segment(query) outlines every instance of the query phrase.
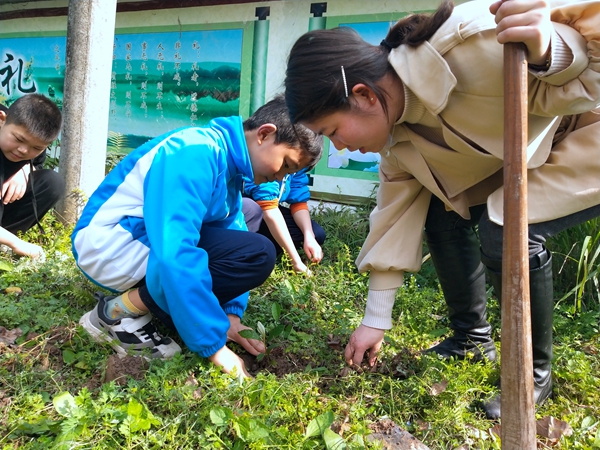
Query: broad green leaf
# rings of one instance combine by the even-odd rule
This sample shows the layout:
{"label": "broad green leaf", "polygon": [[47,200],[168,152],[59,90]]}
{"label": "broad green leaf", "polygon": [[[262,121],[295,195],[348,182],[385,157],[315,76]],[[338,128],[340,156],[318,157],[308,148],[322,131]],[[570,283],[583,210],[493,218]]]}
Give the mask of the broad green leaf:
{"label": "broad green leaf", "polygon": [[64,392],[59,394],[53,398],[53,405],[56,411],[61,415],[65,417],[72,417],[78,409],[78,407],[73,396],[68,392]]}
{"label": "broad green leaf", "polygon": [[160,421],[154,416],[146,406],[132,397],[128,402],[127,411],[131,433],[141,430],[149,430],[152,425],[160,425]]}
{"label": "broad green leaf", "polygon": [[247,339],[250,339],[261,340],[261,336],[255,331],[250,329],[246,329],[239,332],[239,335]]}
{"label": "broad green leaf", "polygon": [[211,421],[214,425],[221,426],[226,426],[233,417],[233,413],[229,409],[222,407],[217,406],[210,411],[210,417]]}
{"label": "broad green leaf", "polygon": [[281,305],[278,303],[273,303],[271,309],[272,315],[275,321],[278,321],[280,317],[282,309]]}
{"label": "broad green leaf", "polygon": [[329,411],[320,415],[311,421],[308,426],[305,433],[305,437],[309,437],[321,435],[330,427],[334,420],[333,412]]}
{"label": "broad green leaf", "polygon": [[284,331],[285,327],[283,324],[280,324],[278,325],[272,329],[270,331],[268,334],[268,338],[269,340],[280,336]]}
{"label": "broad green leaf", "polygon": [[329,428],[323,432],[323,437],[327,450],[345,450],[347,447],[347,445],[343,438]]}
{"label": "broad green leaf", "polygon": [[13,270],[13,266],[10,264],[4,261],[0,260],[0,270],[5,271],[11,271]]}
{"label": "broad green leaf", "polygon": [[244,450],[246,449],[246,445],[244,441],[245,440],[239,439],[235,441],[232,450]]}
{"label": "broad green leaf", "polygon": [[269,436],[269,431],[265,425],[258,420],[247,417],[240,417],[237,421],[237,430],[239,433],[240,438],[247,442],[254,442]]}
{"label": "broad green leaf", "polygon": [[76,360],[76,356],[74,352],[72,350],[66,349],[65,348],[62,353],[64,363],[68,365],[70,365]]}
{"label": "broad green leaf", "polygon": [[282,337],[285,339],[288,339],[293,329],[293,325],[290,324],[286,326],[283,335],[282,333]]}
{"label": "broad green leaf", "polygon": [[593,448],[600,448],[600,429],[598,429],[596,433],[596,435],[593,444],[592,443]]}

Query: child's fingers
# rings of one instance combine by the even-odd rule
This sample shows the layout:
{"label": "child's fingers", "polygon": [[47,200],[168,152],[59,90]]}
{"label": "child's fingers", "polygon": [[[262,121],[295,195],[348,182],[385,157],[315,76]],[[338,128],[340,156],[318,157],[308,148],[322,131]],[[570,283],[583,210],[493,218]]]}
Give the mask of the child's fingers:
{"label": "child's fingers", "polygon": [[261,341],[253,339],[246,339],[240,337],[240,341],[238,343],[247,351],[251,354],[255,356],[261,353],[264,353],[266,349],[264,345]]}
{"label": "child's fingers", "polygon": [[247,351],[254,356],[265,352],[265,347],[263,343],[259,340],[253,339],[248,339],[243,337],[239,335],[239,331],[241,331],[245,329],[249,330],[251,329],[246,327],[229,334],[228,335],[229,340],[235,342],[243,347]]}

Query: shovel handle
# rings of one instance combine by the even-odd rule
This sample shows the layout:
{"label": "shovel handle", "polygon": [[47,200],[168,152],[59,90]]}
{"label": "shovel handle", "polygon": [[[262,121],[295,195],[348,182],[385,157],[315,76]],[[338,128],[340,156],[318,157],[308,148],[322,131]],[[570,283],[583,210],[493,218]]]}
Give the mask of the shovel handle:
{"label": "shovel handle", "polygon": [[521,43],[506,43],[504,47],[504,212],[502,282],[501,395],[501,412],[502,416],[501,439],[503,449],[516,450],[535,450],[536,444],[533,385],[533,374],[529,285],[528,231],[527,208],[527,109],[527,73],[526,46]]}

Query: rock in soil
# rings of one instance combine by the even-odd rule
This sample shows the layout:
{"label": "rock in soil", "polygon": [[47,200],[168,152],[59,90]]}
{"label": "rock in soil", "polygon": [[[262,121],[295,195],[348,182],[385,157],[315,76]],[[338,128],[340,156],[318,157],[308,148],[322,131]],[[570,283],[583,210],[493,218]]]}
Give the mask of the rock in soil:
{"label": "rock in soil", "polygon": [[369,428],[375,432],[368,436],[369,442],[380,441],[383,445],[384,449],[389,450],[429,450],[429,448],[412,435],[398,426],[392,420],[386,419],[370,425]]}

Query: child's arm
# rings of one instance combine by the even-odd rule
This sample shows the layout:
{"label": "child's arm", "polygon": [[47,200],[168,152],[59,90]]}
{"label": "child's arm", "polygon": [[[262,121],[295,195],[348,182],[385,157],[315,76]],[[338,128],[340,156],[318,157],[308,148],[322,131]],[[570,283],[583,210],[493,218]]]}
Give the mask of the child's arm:
{"label": "child's arm", "polygon": [[293,213],[292,217],[302,232],[304,237],[304,250],[309,259],[316,264],[321,261],[323,256],[322,248],[318,243],[315,238],[309,211],[306,209],[299,209]]}
{"label": "child's arm", "polygon": [[[2,198],[5,205],[21,199],[26,192],[28,177],[30,173],[30,169],[29,165],[25,165],[5,182],[2,187]],[[43,249],[38,245],[26,242],[4,228],[0,227],[0,244],[10,247],[15,254],[22,256],[28,256],[32,258],[37,258],[44,255]]]}
{"label": "child's arm", "polygon": [[32,258],[36,258],[44,256],[44,251],[40,246],[24,241],[0,226],[0,243],[7,246],[12,249],[15,254],[23,256],[28,256]]}
{"label": "child's arm", "polygon": [[305,272],[308,270],[306,265],[302,261],[301,257],[296,249],[284,218],[279,208],[268,209],[263,210],[263,219],[267,225],[273,237],[289,256],[293,267],[296,272]]}
{"label": "child's arm", "polygon": [[11,177],[5,181],[2,187],[2,197],[4,205],[21,199],[26,192],[28,179],[30,173],[30,169],[29,165],[25,165]]}

